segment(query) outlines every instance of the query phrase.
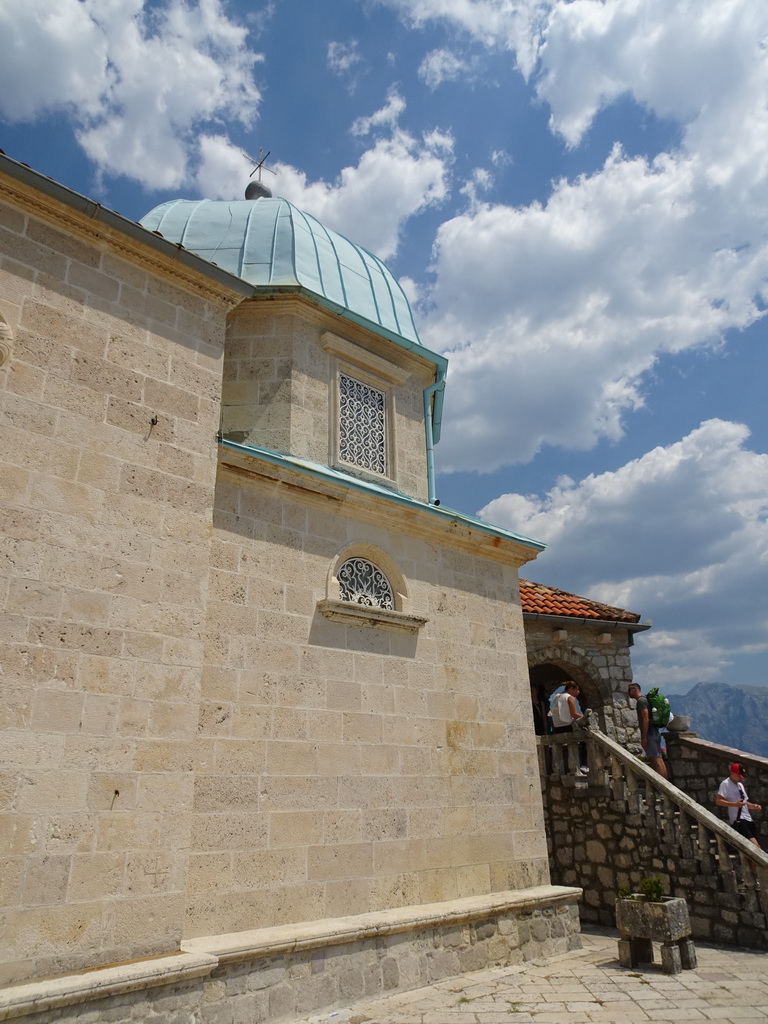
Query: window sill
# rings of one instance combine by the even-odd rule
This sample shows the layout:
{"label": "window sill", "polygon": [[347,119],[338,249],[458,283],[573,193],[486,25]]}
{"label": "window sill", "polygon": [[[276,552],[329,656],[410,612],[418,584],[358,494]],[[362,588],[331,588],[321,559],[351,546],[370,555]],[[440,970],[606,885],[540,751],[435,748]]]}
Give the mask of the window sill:
{"label": "window sill", "polygon": [[402,630],[407,632],[416,633],[427,623],[429,619],[392,610],[342,601],[326,599],[318,602],[317,606],[318,610],[325,618],[353,625],[375,627],[383,627]]}

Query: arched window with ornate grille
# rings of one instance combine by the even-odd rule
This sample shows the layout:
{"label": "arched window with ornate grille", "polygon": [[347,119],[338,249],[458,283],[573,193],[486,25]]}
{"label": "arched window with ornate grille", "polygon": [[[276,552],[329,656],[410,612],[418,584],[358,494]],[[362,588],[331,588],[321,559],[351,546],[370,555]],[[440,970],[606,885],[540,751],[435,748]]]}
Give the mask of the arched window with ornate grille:
{"label": "arched window with ornate grille", "polygon": [[368,559],[360,557],[352,557],[345,560],[337,571],[341,600],[372,607],[377,607],[391,610],[395,608],[393,589],[385,573],[376,565]]}
{"label": "arched window with ornate grille", "polygon": [[318,601],[317,608],[323,617],[356,626],[362,625],[393,629],[416,633],[427,623],[426,618],[412,612],[408,606],[408,589],[406,581],[395,559],[380,548],[367,543],[355,542],[338,552],[328,571],[325,597]]}

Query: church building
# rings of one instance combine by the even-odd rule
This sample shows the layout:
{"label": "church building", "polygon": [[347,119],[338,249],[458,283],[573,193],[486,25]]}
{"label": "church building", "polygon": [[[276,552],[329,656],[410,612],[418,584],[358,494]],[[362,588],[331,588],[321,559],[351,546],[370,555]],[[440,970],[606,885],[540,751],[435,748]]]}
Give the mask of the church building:
{"label": "church building", "polygon": [[434,449],[440,436],[447,361],[422,345],[404,292],[382,261],[284,200],[256,188],[243,201],[170,201],[133,223],[6,156],[0,156],[0,568],[0,717],[1,1019],[69,1020],[86,1011],[115,1021],[145,1019],[171,1005],[201,1021],[285,1019],[389,988],[411,987],[466,970],[566,950],[578,943],[577,890],[550,885],[518,572],[544,545],[440,506],[434,492]]}

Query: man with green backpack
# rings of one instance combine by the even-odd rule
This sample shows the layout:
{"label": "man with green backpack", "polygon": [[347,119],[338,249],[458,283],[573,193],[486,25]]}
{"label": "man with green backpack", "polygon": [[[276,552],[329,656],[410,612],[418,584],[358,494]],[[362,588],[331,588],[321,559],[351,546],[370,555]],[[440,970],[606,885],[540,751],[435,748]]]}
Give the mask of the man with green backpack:
{"label": "man with green backpack", "polygon": [[628,688],[628,697],[636,701],[636,710],[642,745],[650,766],[665,779],[669,778],[667,768],[662,756],[660,728],[667,724],[670,718],[669,703],[655,688],[649,692],[648,696],[643,696],[640,686],[632,682]]}

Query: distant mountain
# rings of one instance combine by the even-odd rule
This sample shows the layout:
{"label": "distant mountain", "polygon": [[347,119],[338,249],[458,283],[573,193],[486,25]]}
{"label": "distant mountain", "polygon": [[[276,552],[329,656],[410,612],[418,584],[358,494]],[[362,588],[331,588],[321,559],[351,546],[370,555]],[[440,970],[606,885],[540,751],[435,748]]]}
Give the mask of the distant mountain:
{"label": "distant mountain", "polygon": [[691,730],[704,739],[768,758],[768,687],[729,685],[721,683],[698,683],[685,695],[676,695],[663,690],[669,701],[674,714],[691,716]]}

